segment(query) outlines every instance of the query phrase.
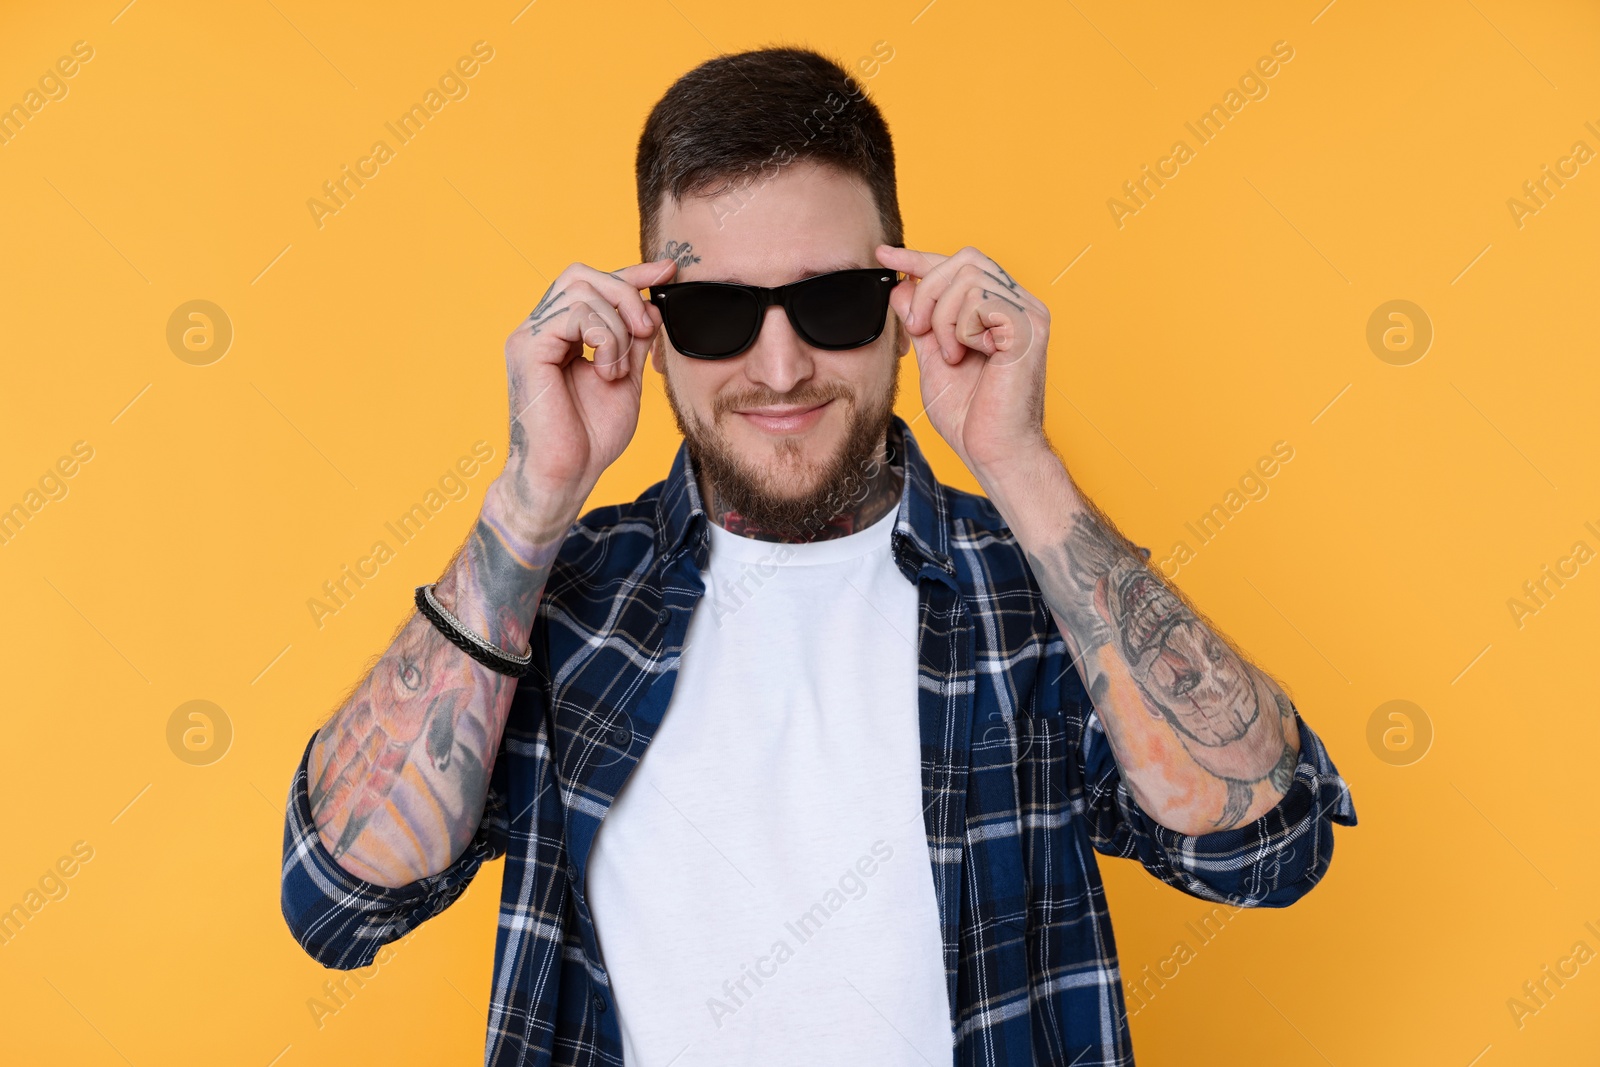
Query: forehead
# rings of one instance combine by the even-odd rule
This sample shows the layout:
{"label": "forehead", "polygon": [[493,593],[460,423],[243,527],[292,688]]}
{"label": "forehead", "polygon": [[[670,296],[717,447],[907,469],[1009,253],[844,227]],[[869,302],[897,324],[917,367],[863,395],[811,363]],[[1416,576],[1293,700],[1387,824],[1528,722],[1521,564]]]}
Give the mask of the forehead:
{"label": "forehead", "polygon": [[660,217],[660,255],[677,255],[680,265],[674,281],[713,280],[774,286],[830,270],[879,266],[872,251],[882,239],[881,224],[870,192],[862,181],[835,168],[810,161],[798,161],[781,168],[773,166],[738,180],[720,193],[690,197],[680,202],[666,198]]}

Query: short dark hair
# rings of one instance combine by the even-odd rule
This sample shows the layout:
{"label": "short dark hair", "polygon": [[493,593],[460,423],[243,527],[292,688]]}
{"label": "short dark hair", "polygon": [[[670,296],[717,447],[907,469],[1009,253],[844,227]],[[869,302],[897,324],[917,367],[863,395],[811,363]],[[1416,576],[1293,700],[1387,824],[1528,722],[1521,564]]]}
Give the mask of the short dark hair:
{"label": "short dark hair", "polygon": [[716,56],[681,76],[652,108],[638,142],[636,168],[642,260],[660,257],[659,218],[664,195],[678,202],[689,196],[719,196],[746,184],[768,179],[781,167],[803,159],[828,164],[863,180],[873,194],[887,245],[903,247],[904,237],[896,187],[893,144],[888,126],[861,84],[839,63],[813,50],[791,47],[774,47]]}

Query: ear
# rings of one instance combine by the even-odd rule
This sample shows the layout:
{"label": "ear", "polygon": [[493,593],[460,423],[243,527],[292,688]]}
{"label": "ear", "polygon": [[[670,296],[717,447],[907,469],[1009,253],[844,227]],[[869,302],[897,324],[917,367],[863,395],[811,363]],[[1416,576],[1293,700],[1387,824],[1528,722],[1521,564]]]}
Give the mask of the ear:
{"label": "ear", "polygon": [[902,358],[911,351],[911,337],[897,314],[894,319],[894,333],[896,345],[896,359]]}
{"label": "ear", "polygon": [[659,331],[653,340],[649,350],[649,356],[651,365],[658,374],[665,375],[664,364],[664,350],[665,344],[664,331]]}

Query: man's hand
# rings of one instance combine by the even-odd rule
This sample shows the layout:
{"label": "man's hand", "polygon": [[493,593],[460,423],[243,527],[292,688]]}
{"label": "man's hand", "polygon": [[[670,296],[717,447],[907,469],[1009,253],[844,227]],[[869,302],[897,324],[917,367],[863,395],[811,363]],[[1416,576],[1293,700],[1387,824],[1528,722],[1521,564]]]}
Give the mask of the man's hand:
{"label": "man's hand", "polygon": [[975,475],[1022,548],[1098,713],[1124,780],[1138,805],[1154,820],[1179,833],[1198,834],[1244,826],[1279,804],[1293,780],[1300,745],[1294,705],[1281,686],[1216,631],[1080,491],[1043,433],[1043,401],[1050,312],[992,260],[970,246],[949,257],[880,245],[876,251],[881,264],[912,276],[891,293],[891,302],[917,347],[924,402],[931,422]]}
{"label": "man's hand", "polygon": [[[676,271],[676,261],[666,259],[634,265],[607,273],[577,262],[560,274],[530,314],[508,338],[505,347],[510,406],[510,440],[507,464],[492,490],[499,497],[503,520],[538,541],[564,530],[602,474],[624,451],[638,426],[643,368],[649,347],[661,326],[660,313],[639,294],[641,289],[668,281]],[[586,347],[594,350],[592,361],[582,357]]]}
{"label": "man's hand", "polygon": [[[434,595],[466,628],[505,650],[529,648],[538,603],[569,528],[601,474],[625,449],[637,427],[644,356],[662,321],[638,292],[673,275],[674,261],[639,264],[608,274],[579,263],[566,268],[505,345],[510,397],[510,455],[505,470],[491,483],[472,534],[435,585]],[[317,734],[308,762],[308,801],[324,848],[354,877],[397,888],[442,871],[462,855],[480,826],[488,797],[488,786],[518,683],[467,656],[414,611],[375,666]],[[582,357],[586,346],[595,352],[592,362]]]}
{"label": "man's hand", "polygon": [[1050,322],[1049,309],[990,258],[969,245],[951,256],[881,245],[876,250],[879,263],[910,275],[891,293],[891,304],[913,339],[917,353],[923,401],[931,423],[973,473],[981,478],[1024,456],[1050,451],[1043,425],[1045,371]]}

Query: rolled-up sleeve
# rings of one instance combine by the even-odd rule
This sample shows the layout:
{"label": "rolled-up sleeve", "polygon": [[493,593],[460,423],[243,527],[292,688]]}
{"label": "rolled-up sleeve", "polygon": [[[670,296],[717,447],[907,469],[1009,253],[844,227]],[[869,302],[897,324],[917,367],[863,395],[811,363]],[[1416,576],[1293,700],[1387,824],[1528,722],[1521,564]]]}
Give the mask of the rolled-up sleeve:
{"label": "rolled-up sleeve", "polygon": [[327,967],[346,970],[370,965],[381,948],[447,908],[466,888],[484,862],[505,855],[507,831],[504,751],[492,771],[484,815],[472,842],[447,869],[404,886],[389,887],[357,878],[342,867],[323,845],[312,816],[308,794],[308,764],[315,733],[307,742],[289,792],[283,842],[281,909],[292,936],[310,956]]}
{"label": "rolled-up sleeve", "polygon": [[1086,808],[1094,847],[1103,854],[1136,859],[1157,878],[1193,896],[1238,907],[1287,907],[1313,889],[1330,865],[1334,846],[1333,824],[1355,826],[1357,819],[1350,791],[1319,738],[1294,709],[1300,742],[1299,756],[1291,785],[1277,805],[1250,823],[1233,829],[1194,835],[1177,832],[1158,823],[1137,804],[1122,777],[1097,712],[1087,716],[1080,748]]}

